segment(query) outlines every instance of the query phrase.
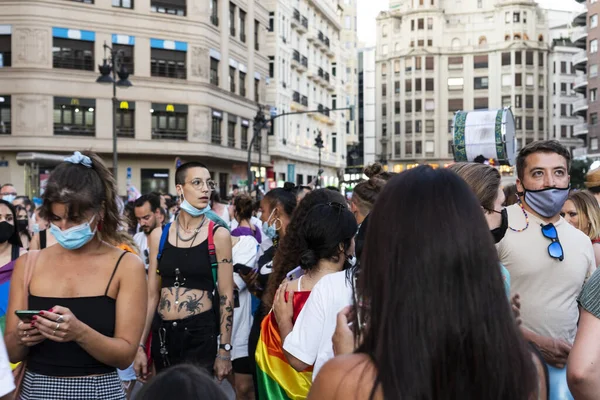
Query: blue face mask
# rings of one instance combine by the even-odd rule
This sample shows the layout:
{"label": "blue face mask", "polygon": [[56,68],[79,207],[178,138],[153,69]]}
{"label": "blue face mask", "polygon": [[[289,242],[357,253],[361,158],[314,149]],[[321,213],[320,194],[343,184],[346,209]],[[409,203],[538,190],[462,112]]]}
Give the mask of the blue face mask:
{"label": "blue face mask", "polygon": [[183,201],[180,206],[180,209],[184,211],[193,217],[198,217],[206,213],[211,210],[210,204],[209,206],[208,204],[204,209],[198,209],[190,204],[185,198],[183,195]]}
{"label": "blue face mask", "polygon": [[70,228],[63,231],[55,225],[51,223],[50,232],[64,249],[71,250],[79,249],[92,240],[97,230],[92,231],[90,225],[96,217],[94,216],[90,221]]}
{"label": "blue face mask", "polygon": [[272,225],[269,225],[268,222],[271,218],[275,210],[273,210],[270,215],[266,222],[263,222],[263,226],[262,229],[265,234],[268,238],[273,239],[277,236],[277,231],[275,227],[275,222],[274,220]]}
{"label": "blue face mask", "polygon": [[16,196],[11,194],[7,195],[3,195],[2,198],[3,200],[7,201],[7,202],[12,204],[12,203],[16,198]]}

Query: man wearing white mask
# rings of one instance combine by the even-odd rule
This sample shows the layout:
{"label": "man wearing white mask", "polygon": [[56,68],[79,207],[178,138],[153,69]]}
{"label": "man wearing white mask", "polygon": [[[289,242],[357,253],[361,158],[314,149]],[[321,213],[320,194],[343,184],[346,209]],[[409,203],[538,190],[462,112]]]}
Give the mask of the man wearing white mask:
{"label": "man wearing white mask", "polygon": [[4,200],[12,204],[12,203],[15,199],[17,196],[17,192],[14,186],[10,183],[4,183],[0,188],[0,197]]}
{"label": "man wearing white mask", "polygon": [[570,152],[556,141],[538,141],[530,144],[521,149],[517,159],[517,188],[520,202],[507,208],[509,228],[504,238],[497,246],[501,263],[508,269],[511,275],[511,295],[519,293],[521,300],[522,331],[526,339],[538,347],[549,368],[551,398],[571,399],[566,382],[566,363],[576,334],[579,315],[577,300],[583,285],[595,269],[594,253],[589,238],[560,217],[560,211],[568,196],[570,187]]}

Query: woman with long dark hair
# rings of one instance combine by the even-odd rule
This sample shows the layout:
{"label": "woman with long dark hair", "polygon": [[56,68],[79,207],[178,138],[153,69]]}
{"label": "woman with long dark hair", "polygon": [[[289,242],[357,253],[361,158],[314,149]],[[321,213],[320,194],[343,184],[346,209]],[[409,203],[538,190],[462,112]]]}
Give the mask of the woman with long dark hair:
{"label": "woman with long dark hair", "polygon": [[27,210],[24,206],[17,205],[15,208],[17,216],[16,225],[15,225],[20,237],[23,248],[28,249],[30,245],[32,237],[29,231],[29,214]]}
{"label": "woman with long dark hair", "polygon": [[422,166],[402,173],[390,180],[379,197],[372,212],[362,260],[363,266],[357,288],[357,301],[352,325],[360,345],[355,354],[334,358],[323,367],[313,386],[309,399],[445,399],[528,400],[537,397],[536,373],[526,344],[519,332],[506,297],[493,240],[478,201],[467,184],[452,171]]}
{"label": "woman with long dark hair", "polygon": [[4,200],[0,199],[0,328],[5,332],[6,314],[8,306],[10,282],[16,262],[20,255],[26,252],[22,245],[17,227],[17,217],[16,208],[10,203]]}
{"label": "woman with long dark hair", "polygon": [[[302,201],[294,214],[285,241],[289,241],[291,237],[295,238],[294,249],[298,256],[298,267],[289,275],[287,280],[277,289],[273,307],[277,310],[277,320],[273,313],[269,314],[262,323],[259,344],[256,354],[259,399],[297,399],[306,397],[312,381],[312,367],[297,372],[291,365],[286,363],[282,347],[282,339],[290,332],[297,317],[317,282],[325,276],[349,267],[347,260],[354,253],[354,238],[357,228],[356,220],[343,202],[329,201],[317,202],[314,198],[324,198],[331,200],[342,197],[340,193],[325,189],[320,189],[308,194]],[[292,233],[292,223],[296,230]]]}
{"label": "woman with long dark hair", "polygon": [[[146,281],[143,264],[139,258],[109,244],[120,241],[115,236],[121,222],[116,201],[116,184],[111,174],[97,154],[76,152],[53,170],[47,183],[42,208],[42,216],[51,223],[50,230],[59,244],[37,252],[30,252],[17,261],[10,289],[10,298],[5,339],[11,362],[26,361],[26,368],[20,393],[21,399],[78,399],[83,398],[124,399],[124,392],[116,368],[126,369],[134,359],[143,327],[147,297]],[[19,320],[14,311],[30,309],[36,313],[28,319]]]}

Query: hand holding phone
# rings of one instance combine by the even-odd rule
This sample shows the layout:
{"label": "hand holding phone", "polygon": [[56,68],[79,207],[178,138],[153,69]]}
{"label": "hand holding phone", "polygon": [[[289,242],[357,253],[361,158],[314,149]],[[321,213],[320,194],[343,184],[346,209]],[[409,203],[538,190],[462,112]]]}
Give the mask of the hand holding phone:
{"label": "hand holding phone", "polygon": [[24,322],[29,323],[32,321],[32,317],[40,314],[41,310],[16,310],[15,313],[19,319],[23,321]]}

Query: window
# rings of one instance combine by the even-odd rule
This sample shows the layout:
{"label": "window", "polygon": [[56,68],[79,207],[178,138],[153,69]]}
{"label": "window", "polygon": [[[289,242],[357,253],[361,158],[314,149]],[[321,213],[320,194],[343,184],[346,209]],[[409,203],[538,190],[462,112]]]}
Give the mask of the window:
{"label": "window", "polygon": [[11,134],[11,96],[0,95],[0,135],[4,135]]}
{"label": "window", "polygon": [[246,12],[240,9],[239,12],[239,23],[240,37],[240,41],[244,43],[246,42]]}
{"label": "window", "polygon": [[186,52],[182,51],[168,50],[155,48],[151,48],[151,76],[160,77],[166,77],[180,79],[186,79],[187,72],[186,67]]}
{"label": "window", "polygon": [[590,53],[592,53],[593,54],[598,52],[598,40],[596,39],[594,39],[590,41]]}
{"label": "window", "polygon": [[525,103],[526,109],[533,109],[534,107],[534,96],[532,95],[526,95],[526,99]]}
{"label": "window", "polygon": [[221,135],[222,119],[223,119],[221,111],[212,110],[211,133],[211,143],[219,145],[222,143],[221,139]]}
{"label": "window", "polygon": [[509,52],[504,52],[501,57],[502,65],[503,66],[507,66],[511,65],[511,53]]}
{"label": "window", "polygon": [[394,114],[400,114],[400,101],[395,101],[394,104]]}
{"label": "window", "polygon": [[428,99],[426,100],[425,101],[425,111],[434,111],[435,109],[435,101],[432,99]]}
{"label": "window", "polygon": [[415,20],[413,20],[415,19],[411,20],[411,31],[414,31],[415,29]]}
{"label": "window", "polygon": [[246,95],[246,73],[241,71],[239,73],[239,86],[240,90],[239,95],[245,97]]}
{"label": "window", "polygon": [[130,74],[134,75],[134,47],[130,45],[114,44],[112,46],[113,50],[121,52],[121,60],[122,64]]}
{"label": "window", "polygon": [[462,90],[464,86],[464,79],[462,78],[448,78],[448,90]]}
{"label": "window", "polygon": [[405,103],[405,113],[410,114],[408,113],[412,113],[412,100],[406,100]]}
{"label": "window", "polygon": [[428,47],[432,47],[433,45],[433,41],[432,39],[428,39],[427,44]]}
{"label": "window", "polygon": [[522,128],[522,118],[521,116],[517,116],[516,118],[515,116],[515,127],[517,130],[521,130]]}
{"label": "window", "polygon": [[410,79],[406,79],[405,82],[405,92],[408,93],[412,92],[412,80]]}
{"label": "window", "polygon": [[400,94],[400,81],[395,81],[394,86],[394,90],[395,94]]}
{"label": "window", "polygon": [[530,88],[534,86],[534,75],[531,73],[527,73],[526,76],[526,85],[529,89]]}
{"label": "window", "polygon": [[399,135],[401,133],[400,128],[400,122],[396,121],[394,124],[394,133],[395,135]]}
{"label": "window", "polygon": [[229,29],[231,37],[236,35],[235,24],[235,12],[236,8],[235,4],[230,2],[229,5]]}
{"label": "window", "polygon": [[424,20],[423,18],[419,18],[418,21],[418,30],[423,30],[424,28]]}
{"label": "window", "polygon": [[426,91],[434,91],[434,79],[432,78],[427,78],[426,77],[425,82]]}
{"label": "window", "polygon": [[561,74],[567,74],[567,62],[563,61],[561,63]]}
{"label": "window", "polygon": [[591,102],[596,102],[597,100],[597,88],[592,88],[594,89],[590,89],[589,94],[590,103]]}
{"label": "window", "polygon": [[187,121],[188,109],[187,105],[171,104],[164,104],[152,103],[151,114],[152,112],[152,139],[186,140],[187,140]]}
{"label": "window", "polygon": [[408,120],[406,121],[405,122],[405,133],[410,134],[414,133],[413,132],[412,127],[412,121]]}
{"label": "window", "polygon": [[527,51],[526,54],[526,65],[530,66],[534,65],[534,60],[533,62],[534,57],[534,53],[531,51]]}
{"label": "window", "polygon": [[420,47],[424,47],[424,40],[418,40],[417,46]]}
{"label": "window", "polygon": [[421,92],[422,90],[422,82],[421,78],[417,78],[416,80],[415,78],[415,92]]}
{"label": "window", "polygon": [[593,150],[598,150],[599,146],[599,139],[597,138],[592,138],[590,142],[590,149]]}
{"label": "window", "polygon": [[488,56],[487,54],[485,55],[478,55],[474,56],[474,69],[484,69],[488,68]]}
{"label": "window", "polygon": [[116,110],[116,118],[115,122],[117,130],[117,137],[134,138],[135,136],[135,102],[126,101],[128,102],[121,102],[121,106]]}
{"label": "window", "polygon": [[254,84],[254,90],[255,102],[259,103],[260,101],[260,79],[256,79],[255,77]]}
{"label": "window", "polygon": [[276,57],[272,56],[268,56],[269,58],[269,76],[270,78],[274,78],[274,58]]}
{"label": "window", "polygon": [[235,133],[237,122],[237,117],[234,115],[229,114],[228,116],[227,131],[228,135],[227,136],[227,146],[231,148],[234,148],[236,143],[235,137]]}
{"label": "window", "polygon": [[211,57],[210,60],[210,83],[217,86],[219,85],[219,60],[216,59]]}
{"label": "window", "polygon": [[426,120],[425,123],[425,129],[426,133],[434,133],[435,127],[434,120]]}
{"label": "window", "polygon": [[563,104],[561,104],[560,107],[560,115],[563,116],[567,116],[567,105]]}
{"label": "window", "polygon": [[540,52],[539,54],[538,52],[538,66],[543,67],[544,65],[544,54]]}
{"label": "window", "polygon": [[415,70],[418,71],[422,70],[422,57],[415,57]]}
{"label": "window", "polygon": [[382,94],[381,92],[382,97],[386,97],[387,95],[387,86],[384,82],[381,86],[381,88]]}
{"label": "window", "polygon": [[590,28],[596,28],[598,25],[598,14],[595,14],[590,17]]}
{"label": "window", "polygon": [[502,96],[502,107],[510,107],[511,105],[511,96]]}
{"label": "window", "polygon": [[396,141],[394,144],[394,152],[396,157],[400,157],[401,155],[401,143],[400,141]]}
{"label": "window", "polygon": [[561,125],[561,136],[562,138],[566,138],[567,136],[567,126]]}
{"label": "window", "polygon": [[429,71],[433,70],[434,68],[434,58],[432,57],[426,57],[426,62],[425,69]]}
{"label": "window", "polygon": [[523,23],[526,23],[527,21],[527,12],[525,11],[523,11],[522,20]]}
{"label": "window", "polygon": [[218,9],[218,0],[210,0],[210,20],[212,24],[218,27],[219,26]]}
{"label": "window", "polygon": [[5,67],[10,67],[11,65],[11,35],[4,35],[0,33],[0,68]]}
{"label": "window", "polygon": [[388,124],[384,123],[382,125],[382,136],[385,137],[387,136],[387,125]]}
{"label": "window", "polygon": [[477,3],[477,7],[481,9],[483,7],[482,0],[478,0]]}
{"label": "window", "polygon": [[431,17],[427,19],[427,28],[428,30],[432,30],[433,28],[433,17],[432,19]]}
{"label": "window", "polygon": [[516,51],[515,54],[515,65],[521,65],[522,63],[522,52],[520,51]]}
{"label": "window", "polygon": [[488,109],[489,105],[488,104],[488,98],[486,97],[482,98],[475,98],[474,101],[474,109]]}
{"label": "window", "polygon": [[254,47],[256,51],[259,51],[260,47],[259,43],[260,41],[260,22],[255,20],[254,25]]}
{"label": "window", "polygon": [[388,28],[387,24],[383,24],[382,27],[382,35],[383,37],[387,37],[388,35]]}
{"label": "window", "polygon": [[598,75],[598,65],[596,64],[591,64],[590,67],[589,71],[590,77],[597,77]]}
{"label": "window", "polygon": [[386,44],[385,43],[382,47],[382,55],[387,55],[388,53],[389,46]]}
{"label": "window", "polygon": [[522,95],[515,95],[515,107],[517,108],[521,108],[522,106]]}
{"label": "window", "polygon": [[502,80],[502,87],[504,88],[512,86],[513,83],[512,76],[511,74],[502,74],[501,78]]}
{"label": "window", "polygon": [[416,121],[415,122],[415,133],[422,133],[422,121],[418,120]]}
{"label": "window", "polygon": [[94,57],[94,42],[91,41],[75,40],[53,37],[53,68],[60,68],[93,71],[95,68]]}
{"label": "window", "polygon": [[269,22],[268,31],[270,32],[274,32],[274,12],[269,12]]}
{"label": "window", "polygon": [[418,155],[422,154],[422,142],[421,140],[417,140],[416,142],[415,140],[415,153]]}
{"label": "window", "polygon": [[394,63],[394,72],[395,74],[399,74],[400,72],[400,62],[399,60],[395,60]]}
{"label": "window", "polygon": [[489,77],[478,77],[474,78],[474,87],[476,90],[481,89],[488,89],[488,83],[489,85],[488,78]]}
{"label": "window", "polygon": [[534,121],[533,117],[526,117],[525,122],[525,129],[529,131],[534,129]]}
{"label": "window", "polygon": [[180,16],[186,16],[186,0],[151,0],[151,11],[161,13]]}
{"label": "window", "polygon": [[510,12],[505,12],[505,23],[508,24],[511,22],[511,17]]}
{"label": "window", "polygon": [[412,156],[413,151],[412,142],[413,141],[409,141],[405,142],[405,155],[410,155]]}
{"label": "window", "polygon": [[463,99],[449,99],[448,102],[448,111],[450,112],[454,112],[459,111],[463,109]]}
{"label": "window", "polygon": [[387,74],[387,65],[386,63],[382,63],[381,68],[381,74],[382,76],[386,76]]}
{"label": "window", "polygon": [[420,99],[416,99],[415,102],[415,112],[422,112],[422,100]]}
{"label": "window", "polygon": [[538,99],[538,107],[540,110],[544,110],[545,108],[544,100],[544,96],[539,96]]}
{"label": "window", "polygon": [[519,23],[520,21],[520,13],[518,12],[514,12],[513,15],[513,22],[515,23]]}
{"label": "window", "polygon": [[54,135],[85,136],[95,136],[95,113],[96,103],[95,99],[83,99],[60,97],[54,97],[54,109],[53,113],[54,129]]}
{"label": "window", "polygon": [[544,130],[544,119],[543,117],[539,117],[538,120],[538,130],[541,132],[545,131]]}
{"label": "window", "polygon": [[539,88],[544,88],[545,86],[545,80],[543,75],[538,75],[538,84]]}
{"label": "window", "polygon": [[247,150],[248,148],[248,129],[249,121],[247,120],[242,119],[241,132],[241,149],[243,150]]}
{"label": "window", "polygon": [[517,87],[521,87],[522,85],[522,74],[520,73],[516,73],[515,76],[515,86]]}
{"label": "window", "polygon": [[457,56],[459,57],[449,57],[448,60],[448,69],[462,69],[463,67],[463,57],[461,56]]}
{"label": "window", "polygon": [[387,116],[387,104],[383,103],[381,108],[382,112],[382,116],[385,117]]}
{"label": "window", "polygon": [[590,116],[590,124],[594,126],[598,124],[598,114],[596,113],[591,113]]}
{"label": "window", "polygon": [[112,6],[115,7],[125,8],[132,9],[134,8],[133,4],[133,0],[112,0]]}

